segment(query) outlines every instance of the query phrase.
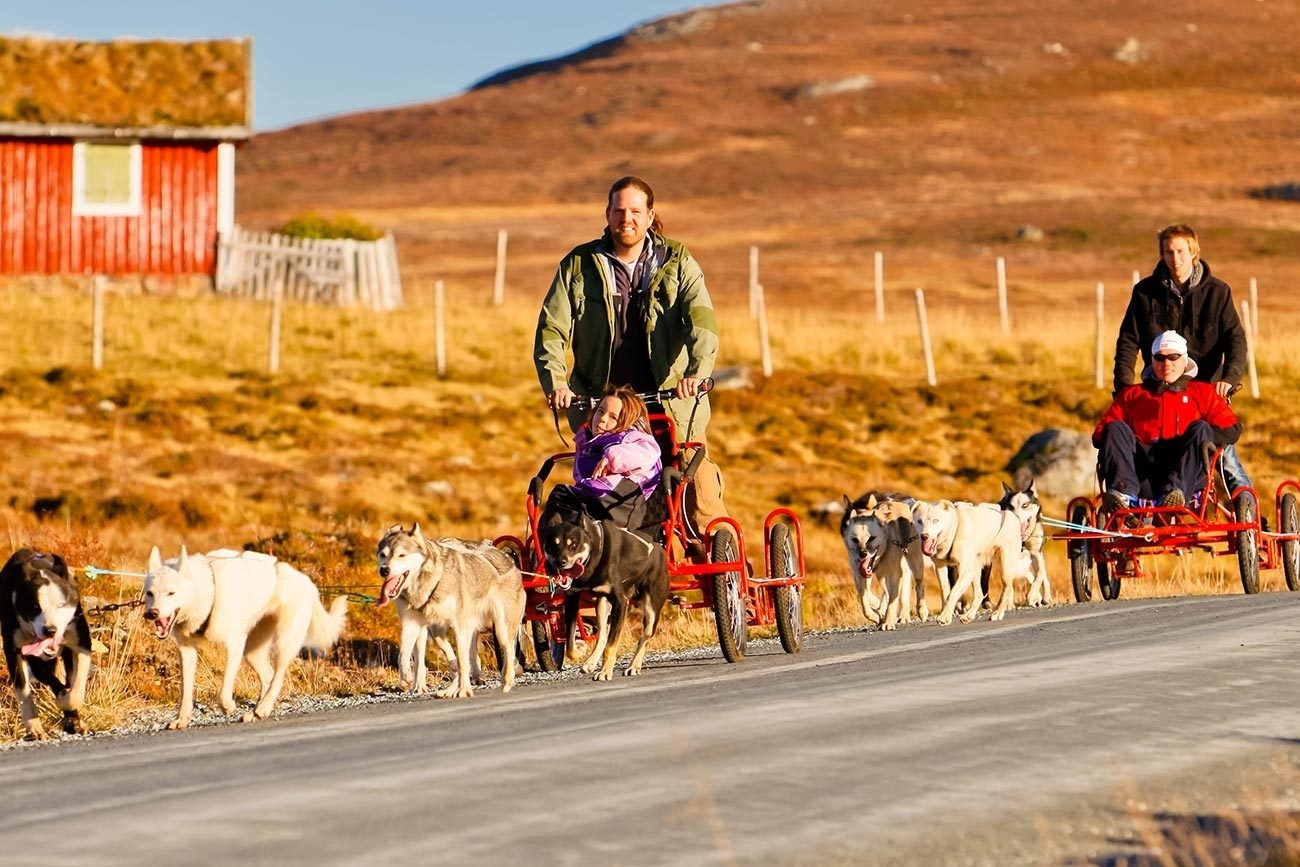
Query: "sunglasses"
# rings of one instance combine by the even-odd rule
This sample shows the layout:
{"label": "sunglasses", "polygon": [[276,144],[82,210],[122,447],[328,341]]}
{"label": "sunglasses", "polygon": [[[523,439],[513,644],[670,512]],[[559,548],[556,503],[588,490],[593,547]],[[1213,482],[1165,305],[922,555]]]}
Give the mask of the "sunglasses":
{"label": "sunglasses", "polygon": [[1163,355],[1158,354],[1153,356],[1153,362],[1171,363],[1175,362],[1183,357],[1183,354]]}

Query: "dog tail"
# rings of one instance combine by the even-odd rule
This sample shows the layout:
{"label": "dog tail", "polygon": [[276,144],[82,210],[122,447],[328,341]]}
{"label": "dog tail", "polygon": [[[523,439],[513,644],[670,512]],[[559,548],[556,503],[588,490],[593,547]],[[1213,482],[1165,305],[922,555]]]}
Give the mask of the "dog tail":
{"label": "dog tail", "polygon": [[329,650],[337,641],[345,628],[347,614],[348,596],[339,596],[331,604],[327,611],[317,597],[305,642],[307,647],[323,651]]}

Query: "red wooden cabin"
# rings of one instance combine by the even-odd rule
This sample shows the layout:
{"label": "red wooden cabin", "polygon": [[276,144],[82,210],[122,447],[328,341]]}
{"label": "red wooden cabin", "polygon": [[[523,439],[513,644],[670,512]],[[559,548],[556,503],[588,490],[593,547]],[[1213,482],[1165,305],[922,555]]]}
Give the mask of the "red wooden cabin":
{"label": "red wooden cabin", "polygon": [[248,139],[251,129],[251,40],[196,42],[142,41],[85,42],[0,37],[0,275],[213,275],[218,233],[234,226],[235,144]]}

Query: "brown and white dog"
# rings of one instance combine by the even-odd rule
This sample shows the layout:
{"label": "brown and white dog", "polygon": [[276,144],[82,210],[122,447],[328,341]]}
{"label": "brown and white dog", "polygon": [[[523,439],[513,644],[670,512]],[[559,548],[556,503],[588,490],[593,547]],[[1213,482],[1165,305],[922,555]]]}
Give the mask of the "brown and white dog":
{"label": "brown and white dog", "polygon": [[[35,705],[32,680],[46,684],[53,692],[62,714],[62,729],[69,734],[85,733],[86,729],[78,714],[84,699],[91,661],[91,639],[88,624],[81,606],[78,588],[63,559],[57,555],[23,548],[13,554],[0,571],[0,630],[3,634],[3,652],[28,739],[43,739],[47,737]],[[68,682],[64,683],[56,674],[56,663],[61,659]]]}
{"label": "brown and white dog", "polygon": [[923,553],[932,561],[936,569],[955,567],[956,576],[950,589],[946,589],[943,609],[936,619],[942,626],[951,623],[959,602],[969,588],[974,596],[960,616],[961,622],[970,622],[978,613],[984,594],[980,578],[983,567],[991,567],[991,575],[1002,580],[1002,594],[990,619],[1001,620],[1014,601],[1014,581],[1028,576],[1028,556],[1023,552],[1018,518],[994,504],[953,503],[947,499],[931,502],[918,502],[912,511],[920,534]]}
{"label": "brown and white dog", "polygon": [[[920,541],[912,515],[912,499],[900,494],[872,491],[851,502],[844,496],[844,511],[841,521],[841,535],[847,551],[850,569],[864,616],[884,630],[893,630],[899,622],[924,621],[930,617],[924,593],[923,559]],[[882,596],[876,597],[874,586],[879,581]]]}

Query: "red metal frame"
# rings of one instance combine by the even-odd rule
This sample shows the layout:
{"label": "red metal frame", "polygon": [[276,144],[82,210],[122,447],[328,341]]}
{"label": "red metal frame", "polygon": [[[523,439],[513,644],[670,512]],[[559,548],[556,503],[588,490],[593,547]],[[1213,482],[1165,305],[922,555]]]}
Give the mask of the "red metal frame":
{"label": "red metal frame", "polygon": [[[1261,570],[1278,568],[1280,564],[1280,545],[1282,541],[1300,539],[1300,533],[1285,534],[1276,531],[1281,529],[1281,497],[1288,489],[1300,497],[1300,484],[1293,480],[1283,480],[1275,490],[1275,531],[1264,535],[1260,518],[1260,500],[1253,486],[1238,486],[1229,493],[1228,503],[1220,502],[1214,476],[1222,449],[1215,454],[1207,471],[1199,509],[1193,510],[1187,507],[1146,506],[1121,509],[1108,515],[1104,524],[1100,523],[1099,495],[1072,498],[1067,507],[1067,516],[1072,516],[1079,506],[1087,509],[1087,524],[1098,528],[1092,534],[1072,529],[1053,533],[1053,540],[1087,543],[1090,562],[1109,564],[1120,577],[1127,579],[1144,577],[1140,556],[1188,550],[1202,550],[1215,556],[1236,555],[1238,548],[1238,533],[1255,530]],[[1256,519],[1250,523],[1236,521],[1231,505],[1243,493],[1249,493],[1256,502]],[[1231,515],[1233,520],[1214,520],[1221,514]]]}
{"label": "red metal frame", "polygon": [[[667,503],[668,515],[664,523],[671,603],[684,610],[714,607],[712,578],[721,573],[734,572],[740,576],[740,594],[745,603],[747,624],[755,627],[775,624],[773,589],[782,586],[802,586],[806,579],[802,528],[798,516],[789,508],[774,508],[764,521],[764,564],[770,564],[770,535],[775,522],[785,522],[791,526],[791,541],[797,552],[797,574],[780,580],[769,573],[761,577],[750,576],[744,533],[738,522],[727,515],[713,519],[702,536],[705,541],[724,528],[732,531],[736,544],[736,560],[694,564],[684,556],[688,537],[684,516],[686,484],[681,484]],[[554,640],[564,644],[563,623],[564,592],[555,588],[552,576],[546,575],[546,566],[537,531],[543,504],[531,485],[525,500],[526,522],[525,539],[507,533],[492,540],[497,547],[511,547],[519,552],[526,594],[525,621],[547,621]],[[665,414],[652,413],[649,418],[653,433],[666,447],[667,464],[682,469],[682,451],[704,447],[698,441],[677,442],[675,422]],[[555,464],[573,459],[574,451],[554,453],[544,461],[536,478],[544,481]],[[578,618],[579,636],[586,641],[592,637],[585,617]],[[594,607],[594,600],[584,594],[583,609]]]}

